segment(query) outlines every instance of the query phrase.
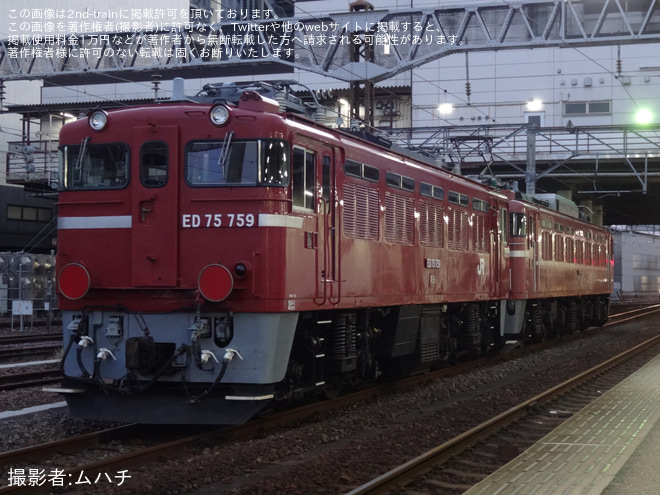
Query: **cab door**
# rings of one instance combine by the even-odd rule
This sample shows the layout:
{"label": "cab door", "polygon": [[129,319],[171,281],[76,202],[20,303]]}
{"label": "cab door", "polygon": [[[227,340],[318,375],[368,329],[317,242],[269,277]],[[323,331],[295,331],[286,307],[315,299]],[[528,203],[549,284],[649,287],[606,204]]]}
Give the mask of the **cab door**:
{"label": "cab door", "polygon": [[539,215],[538,212],[531,212],[529,216],[529,244],[532,251],[533,277],[533,285],[532,290],[536,295],[540,288],[540,244],[538,234]]}
{"label": "cab door", "polygon": [[512,280],[511,279],[511,267],[509,253],[510,253],[509,240],[509,216],[507,203],[501,202],[499,206],[498,236],[499,244],[498,254],[500,261],[498,269],[500,289],[502,298],[506,299],[510,297]]}
{"label": "cab door", "polygon": [[178,187],[179,177],[177,164],[179,131],[177,126],[149,126],[133,128],[132,145],[133,155],[132,178],[134,195],[132,201],[131,282],[133,286],[152,287],[176,287],[178,272],[178,240],[177,235]]}
{"label": "cab door", "polygon": [[299,212],[313,217],[313,230],[303,232],[305,236],[304,242],[305,248],[315,251],[314,302],[321,307],[329,301],[334,302],[338,296],[337,249],[338,238],[335,229],[335,211],[336,207],[335,186],[335,152],[333,148],[302,136],[297,136],[293,149],[292,198],[293,207]]}
{"label": "cab door", "polygon": [[320,154],[320,161],[317,176],[320,180],[319,188],[320,194],[318,209],[319,217],[319,244],[318,257],[320,292],[324,300],[333,300],[338,297],[337,250],[337,233],[335,223],[336,200],[335,195],[335,157],[334,150],[329,147],[323,147]]}

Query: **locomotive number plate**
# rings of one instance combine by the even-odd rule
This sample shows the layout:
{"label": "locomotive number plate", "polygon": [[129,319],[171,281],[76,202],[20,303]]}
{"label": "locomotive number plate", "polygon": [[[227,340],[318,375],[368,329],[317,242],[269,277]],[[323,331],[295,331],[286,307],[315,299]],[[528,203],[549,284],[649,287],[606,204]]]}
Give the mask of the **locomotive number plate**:
{"label": "locomotive number plate", "polygon": [[426,258],[425,261],[425,268],[438,269],[442,268],[441,267],[441,260],[439,259]]}
{"label": "locomotive number plate", "polygon": [[256,223],[254,214],[247,214],[240,213],[236,214],[183,214],[181,224],[182,228],[199,228],[242,227],[254,227]]}

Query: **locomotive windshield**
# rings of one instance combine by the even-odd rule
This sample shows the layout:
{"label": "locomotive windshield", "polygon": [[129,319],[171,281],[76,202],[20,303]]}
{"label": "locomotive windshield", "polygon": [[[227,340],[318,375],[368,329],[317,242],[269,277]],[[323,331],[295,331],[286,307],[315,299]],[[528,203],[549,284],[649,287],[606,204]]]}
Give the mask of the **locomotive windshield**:
{"label": "locomotive windshield", "polygon": [[125,187],[128,182],[129,147],[122,143],[100,144],[90,144],[86,138],[80,145],[71,145],[59,147],[59,166],[60,190],[107,189],[117,189]]}
{"label": "locomotive windshield", "polygon": [[189,185],[198,187],[217,186],[286,186],[289,181],[289,152],[285,142],[276,140],[233,140],[229,134],[224,140],[216,141],[196,141],[188,143],[185,154],[186,168],[186,180]]}

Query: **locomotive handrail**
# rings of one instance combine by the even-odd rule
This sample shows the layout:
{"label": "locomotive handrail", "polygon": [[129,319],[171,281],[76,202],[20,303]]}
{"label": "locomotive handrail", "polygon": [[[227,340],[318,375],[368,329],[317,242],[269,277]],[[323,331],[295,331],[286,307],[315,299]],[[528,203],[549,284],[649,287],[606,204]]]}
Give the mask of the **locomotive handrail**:
{"label": "locomotive handrail", "polygon": [[[341,285],[343,281],[341,275],[341,249],[337,249],[337,254],[335,262],[336,277],[334,283],[336,283],[337,293],[337,297],[335,302],[332,297],[329,298],[329,302],[335,305],[339,304],[341,300]],[[335,210],[334,219],[335,217],[335,243],[341,242],[338,238],[338,236],[336,228],[337,224],[343,225],[343,209],[338,206]],[[337,206],[341,204],[340,201],[336,201]],[[337,194],[336,187],[335,188],[335,194]]]}
{"label": "locomotive handrail", "polygon": [[327,300],[326,277],[328,266],[328,254],[327,239],[328,227],[326,209],[328,204],[324,197],[319,197],[318,201],[322,206],[322,208],[317,208],[317,231],[319,224],[319,215],[323,214],[323,270],[321,271],[322,277],[321,284],[323,288],[322,291],[322,300],[318,302],[318,291],[319,287],[318,282],[318,270],[316,274],[317,282],[316,286],[317,292],[317,297],[314,298],[314,302],[321,307]]}

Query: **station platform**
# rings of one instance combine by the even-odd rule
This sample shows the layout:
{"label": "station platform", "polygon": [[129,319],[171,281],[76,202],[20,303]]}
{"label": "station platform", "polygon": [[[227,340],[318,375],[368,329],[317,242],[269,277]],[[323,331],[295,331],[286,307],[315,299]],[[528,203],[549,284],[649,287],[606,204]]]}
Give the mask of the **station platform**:
{"label": "station platform", "polygon": [[660,489],[660,355],[574,415],[545,437],[463,494],[470,495],[659,495]]}

